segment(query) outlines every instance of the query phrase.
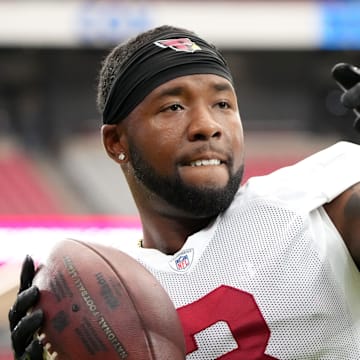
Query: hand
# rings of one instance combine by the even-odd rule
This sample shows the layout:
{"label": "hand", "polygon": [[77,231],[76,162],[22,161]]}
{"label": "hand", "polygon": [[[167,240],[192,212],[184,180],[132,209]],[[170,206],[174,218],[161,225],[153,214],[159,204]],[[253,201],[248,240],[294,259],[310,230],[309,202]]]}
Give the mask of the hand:
{"label": "hand", "polygon": [[42,310],[37,310],[29,314],[26,313],[35,305],[39,298],[39,290],[36,286],[32,286],[32,282],[35,274],[35,269],[33,259],[29,256],[27,256],[24,261],[22,266],[20,278],[20,285],[17,297],[14,304],[11,308],[8,315],[10,327],[12,345],[14,352],[14,356],[15,360],[43,360],[43,346],[40,340],[34,338],[35,334],[40,327],[43,321],[43,314]]}
{"label": "hand", "polygon": [[343,105],[348,108],[353,110],[356,116],[354,123],[354,128],[360,132],[360,69],[350,64],[340,63],[336,64],[332,70],[332,74],[334,78],[338,84],[344,91],[343,95],[342,95],[340,100]]}

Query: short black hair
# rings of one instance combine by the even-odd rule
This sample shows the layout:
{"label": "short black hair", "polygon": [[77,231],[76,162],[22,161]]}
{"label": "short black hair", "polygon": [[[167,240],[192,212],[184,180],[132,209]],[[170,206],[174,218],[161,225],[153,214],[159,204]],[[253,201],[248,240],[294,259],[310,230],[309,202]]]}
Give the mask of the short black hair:
{"label": "short black hair", "polygon": [[181,28],[168,25],[163,25],[158,27],[157,27],[141,33],[125,42],[118,45],[109,53],[102,63],[102,66],[100,71],[98,80],[97,103],[97,107],[100,113],[103,113],[108,95],[118,72],[126,61],[141,47],[145,44],[154,39],[159,35],[169,32],[183,32],[195,35],[192,31]]}

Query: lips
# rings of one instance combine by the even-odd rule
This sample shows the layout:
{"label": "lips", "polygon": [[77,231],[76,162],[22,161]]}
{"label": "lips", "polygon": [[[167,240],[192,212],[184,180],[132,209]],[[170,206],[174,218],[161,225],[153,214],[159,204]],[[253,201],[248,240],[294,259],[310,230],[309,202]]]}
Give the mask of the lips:
{"label": "lips", "polygon": [[205,144],[199,147],[190,149],[184,147],[180,150],[182,154],[178,158],[178,165],[188,167],[196,167],[219,166],[224,165],[228,166],[231,162],[231,151],[220,147],[216,149],[208,144]]}
{"label": "lips", "polygon": [[192,161],[191,161],[189,165],[193,167],[206,166],[214,166],[221,165],[222,161],[219,159],[215,159],[216,158],[212,159],[200,159]]}
{"label": "lips", "polygon": [[189,156],[183,157],[181,163],[180,161],[181,166],[199,167],[214,166],[218,166],[229,163],[228,162],[228,157],[224,154],[217,152],[196,152]]}

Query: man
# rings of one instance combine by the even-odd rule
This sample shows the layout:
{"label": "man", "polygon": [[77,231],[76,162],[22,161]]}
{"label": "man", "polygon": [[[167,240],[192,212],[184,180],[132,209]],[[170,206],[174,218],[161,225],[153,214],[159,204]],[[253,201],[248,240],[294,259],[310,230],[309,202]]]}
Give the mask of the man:
{"label": "man", "polygon": [[[283,359],[360,359],[360,275],[360,170],[358,166],[360,147],[354,144],[341,142],[312,156],[293,166],[279,170],[268,176],[254,178],[241,187],[244,151],[242,128],[231,72],[218,50],[204,40],[184,29],[163,26],[144,33],[113,50],[106,59],[100,74],[98,104],[103,117],[102,137],[106,152],[123,170],[139,211],[143,228],[143,239],[138,246],[130,244],[125,249],[158,278],[171,297],[177,309],[183,326],[187,349],[187,359],[224,359],[228,360]],[[30,285],[35,271],[30,257],[24,261],[19,295],[9,314],[16,359],[41,359],[42,343],[31,338],[43,320],[43,313],[38,311],[24,317],[25,313],[38,299],[38,290]],[[351,92],[345,93],[354,109],[360,105],[359,84],[351,83]],[[360,73],[357,68],[346,66],[336,76],[348,88],[347,75],[351,73],[360,80]]]}

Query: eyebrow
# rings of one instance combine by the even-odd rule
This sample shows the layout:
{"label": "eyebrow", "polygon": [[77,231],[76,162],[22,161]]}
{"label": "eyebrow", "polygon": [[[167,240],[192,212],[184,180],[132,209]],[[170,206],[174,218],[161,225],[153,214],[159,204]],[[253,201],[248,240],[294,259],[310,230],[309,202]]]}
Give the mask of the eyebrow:
{"label": "eyebrow", "polygon": [[184,91],[184,88],[181,86],[176,86],[178,87],[174,87],[162,90],[157,96],[157,98],[160,98],[168,96],[177,96],[181,95]]}
{"label": "eyebrow", "polygon": [[214,90],[219,91],[219,92],[222,91],[232,91],[233,89],[230,84],[226,82],[221,82],[223,83],[215,83],[213,86]]}

